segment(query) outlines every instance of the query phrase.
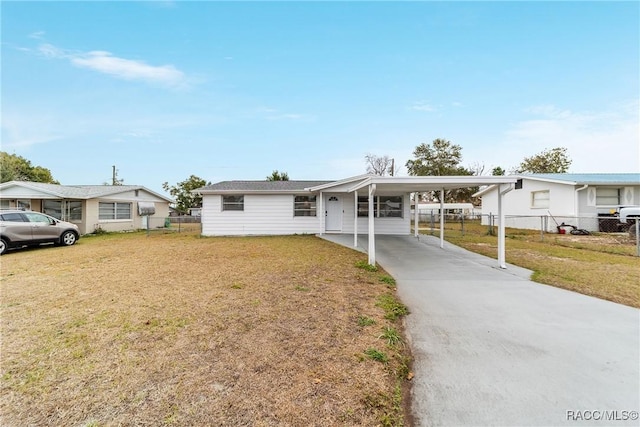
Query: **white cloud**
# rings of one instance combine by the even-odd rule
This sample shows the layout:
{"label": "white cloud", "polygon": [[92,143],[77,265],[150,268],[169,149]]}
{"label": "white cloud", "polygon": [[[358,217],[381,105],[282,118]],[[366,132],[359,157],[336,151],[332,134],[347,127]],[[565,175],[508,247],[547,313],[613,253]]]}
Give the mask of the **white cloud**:
{"label": "white cloud", "polygon": [[29,33],[29,38],[35,39],[37,40],[41,40],[44,38],[45,32],[43,31],[37,31],[30,34]]}
{"label": "white cloud", "polygon": [[410,108],[411,110],[418,111],[429,112],[433,112],[437,111],[437,108],[426,101],[415,101]]}
{"label": "white cloud", "polygon": [[502,150],[508,156],[516,167],[524,158],[554,147],[566,147],[572,162],[570,172],[627,172],[640,170],[639,129],[638,100],[596,112],[579,112],[558,108],[552,105],[533,106],[526,111],[534,116],[528,120],[517,123],[505,133],[506,138]]}
{"label": "white cloud", "polygon": [[188,80],[184,72],[171,65],[153,66],[139,60],[133,60],[118,57],[107,51],[73,52],[59,48],[49,43],[43,43],[37,48],[40,54],[48,58],[57,59],[68,59],[73,66],[88,69],[112,76],[123,80],[138,81],[174,88],[183,88],[188,86]]}

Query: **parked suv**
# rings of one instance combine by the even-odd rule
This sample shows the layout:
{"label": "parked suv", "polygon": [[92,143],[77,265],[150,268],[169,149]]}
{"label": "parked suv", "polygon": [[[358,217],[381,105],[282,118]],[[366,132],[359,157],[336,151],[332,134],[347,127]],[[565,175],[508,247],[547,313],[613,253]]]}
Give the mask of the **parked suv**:
{"label": "parked suv", "polygon": [[62,221],[42,213],[29,211],[15,210],[2,210],[0,213],[0,255],[4,254],[9,248],[14,248],[26,246],[35,246],[44,243],[53,243],[59,245],[70,246],[76,243],[80,236],[78,227],[74,224]]}

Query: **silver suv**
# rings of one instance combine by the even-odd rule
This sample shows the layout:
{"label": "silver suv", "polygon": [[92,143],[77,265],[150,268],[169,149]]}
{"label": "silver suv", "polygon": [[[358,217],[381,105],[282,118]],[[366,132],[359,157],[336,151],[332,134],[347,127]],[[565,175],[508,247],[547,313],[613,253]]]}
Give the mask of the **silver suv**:
{"label": "silver suv", "polygon": [[44,243],[53,243],[57,245],[71,246],[76,243],[80,236],[78,227],[74,224],[62,221],[42,213],[29,211],[15,210],[2,210],[0,213],[0,255],[4,254],[9,248],[16,248],[26,246],[35,246]]}

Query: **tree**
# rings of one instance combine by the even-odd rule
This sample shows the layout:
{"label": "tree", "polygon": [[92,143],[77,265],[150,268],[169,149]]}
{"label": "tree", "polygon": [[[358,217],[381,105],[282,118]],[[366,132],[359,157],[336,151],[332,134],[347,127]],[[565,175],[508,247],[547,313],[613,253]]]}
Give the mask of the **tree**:
{"label": "tree", "polygon": [[449,141],[442,139],[435,139],[432,143],[432,145],[424,143],[417,146],[413,153],[415,160],[410,160],[406,162],[409,175],[418,176],[445,176],[456,175],[462,158],[462,149],[459,145],[453,144]]}
{"label": "tree", "polygon": [[266,179],[268,181],[289,181],[289,177],[287,173],[285,172],[280,173],[278,170],[274,170],[271,175],[267,176]]}
{"label": "tree", "polygon": [[[443,139],[435,139],[431,144],[421,143],[414,151],[415,160],[411,160],[407,161],[406,166],[410,175],[417,176],[473,176],[474,172],[460,165],[462,158],[462,147]],[[478,191],[478,187],[468,188],[454,189],[445,193],[445,202],[467,202],[472,199],[471,195]],[[427,200],[440,201],[440,191],[427,192]],[[483,166],[478,170],[485,170]]]}
{"label": "tree", "polygon": [[573,161],[568,157],[567,148],[562,147],[558,147],[550,150],[546,149],[542,152],[530,157],[526,157],[516,170],[517,173],[566,173]]}
{"label": "tree", "polygon": [[46,183],[59,184],[59,182],[54,179],[49,169],[39,166],[33,166],[30,161],[20,156],[9,154],[0,150],[0,182],[17,181],[26,181]]}
{"label": "tree", "polygon": [[393,159],[386,155],[384,156],[378,156],[371,154],[366,154],[365,159],[367,166],[366,171],[367,173],[376,175],[383,176],[389,175],[394,176],[396,171],[394,159]]}
{"label": "tree", "polygon": [[194,190],[210,184],[210,182],[206,182],[205,180],[194,175],[192,175],[186,180],[178,183],[174,186],[169,186],[168,182],[164,182],[162,186],[164,190],[169,192],[176,200],[176,209],[182,213],[187,213],[189,208],[201,206],[202,201],[202,197],[192,192]]}
{"label": "tree", "polygon": [[492,168],[491,176],[504,176],[506,172],[505,171],[504,169],[499,166]]}

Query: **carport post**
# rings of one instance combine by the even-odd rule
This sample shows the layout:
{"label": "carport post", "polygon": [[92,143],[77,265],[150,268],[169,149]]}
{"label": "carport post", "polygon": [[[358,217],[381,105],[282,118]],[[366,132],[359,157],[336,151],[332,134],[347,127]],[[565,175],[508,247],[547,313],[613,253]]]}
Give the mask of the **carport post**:
{"label": "carport post", "polygon": [[368,263],[374,267],[376,262],[375,257],[375,245],[374,206],[374,198],[376,190],[376,184],[369,184],[368,211]]}
{"label": "carport post", "polygon": [[419,223],[419,212],[418,207],[419,193],[415,192],[417,193],[414,193],[414,224],[415,222],[414,229],[414,233],[415,237],[419,237],[419,229],[418,231]]}
{"label": "carport post", "polygon": [[322,191],[320,191],[319,196],[319,208],[318,208],[320,215],[320,233],[321,237],[324,233],[325,223],[325,218],[326,212],[325,214],[323,199],[323,195]]}
{"label": "carport post", "polygon": [[444,248],[444,196],[445,190],[443,187],[440,192],[440,248]]}
{"label": "carport post", "polygon": [[506,190],[502,190],[502,186],[499,186],[498,197],[498,216],[499,220],[498,229],[498,257],[499,267],[506,270],[506,261],[505,238],[505,216],[503,206],[503,198],[505,194],[512,190],[512,188],[510,185]]}
{"label": "carport post", "polygon": [[357,189],[354,193],[354,248],[357,248],[358,234],[358,193]]}

